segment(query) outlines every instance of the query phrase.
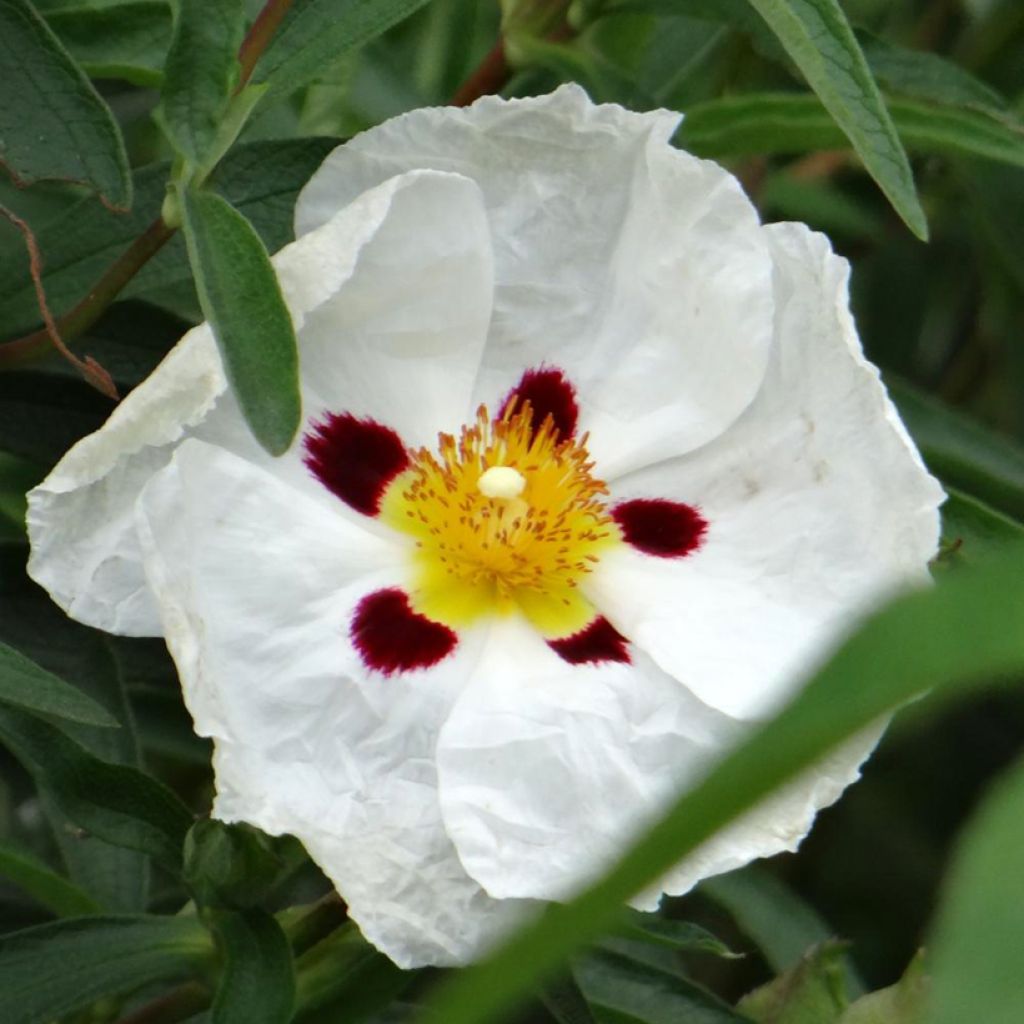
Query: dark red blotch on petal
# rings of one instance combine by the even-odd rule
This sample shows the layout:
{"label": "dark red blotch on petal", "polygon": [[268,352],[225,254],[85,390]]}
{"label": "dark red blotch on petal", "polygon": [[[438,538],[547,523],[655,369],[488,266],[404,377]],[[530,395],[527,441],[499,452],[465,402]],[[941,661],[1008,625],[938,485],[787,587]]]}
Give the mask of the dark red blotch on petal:
{"label": "dark red blotch on petal", "polygon": [[313,423],[313,429],[304,436],[305,464],[328,490],[359,512],[371,516],[378,514],[381,498],[389,482],[409,465],[409,457],[399,435],[394,430],[368,418],[358,418],[349,413],[329,414],[323,421]]}
{"label": "dark red blotch on petal", "polygon": [[527,400],[531,405],[531,422],[535,433],[549,414],[562,440],[567,440],[575,433],[579,412],[574,388],[561,370],[554,368],[542,367],[527,370],[519,382],[504,399],[498,415],[503,416],[511,407],[513,412]]}
{"label": "dark red blotch on petal", "polygon": [[610,511],[627,542],[642,552],[659,557],[670,558],[684,557],[699,548],[709,524],[695,507],[683,503],[664,499],[636,499],[617,504]]}
{"label": "dark red blotch on petal", "polygon": [[590,663],[594,664],[607,661],[629,663],[628,641],[611,624],[605,617],[599,616],[581,631],[563,639],[547,641],[548,645],[564,660],[575,665]]}
{"label": "dark red blotch on petal", "polygon": [[457,645],[457,636],[452,630],[417,613],[410,606],[407,595],[396,587],[374,592],[363,598],[356,607],[350,631],[351,639],[367,667],[387,675],[402,671],[428,668],[442,661]]}

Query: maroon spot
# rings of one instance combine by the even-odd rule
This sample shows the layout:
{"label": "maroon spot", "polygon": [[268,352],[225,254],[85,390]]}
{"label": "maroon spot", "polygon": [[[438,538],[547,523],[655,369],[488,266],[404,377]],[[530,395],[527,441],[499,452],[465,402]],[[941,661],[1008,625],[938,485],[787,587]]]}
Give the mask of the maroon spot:
{"label": "maroon spot", "polygon": [[443,660],[456,646],[457,636],[452,630],[417,613],[410,607],[407,596],[399,589],[392,588],[373,592],[362,599],[356,608],[350,631],[351,638],[367,667],[387,675],[402,671],[427,668]]}
{"label": "maroon spot", "polygon": [[685,556],[700,547],[709,524],[695,507],[666,499],[636,499],[619,503],[610,510],[625,540],[639,550],[658,557],[671,558]]}
{"label": "maroon spot", "polygon": [[581,631],[563,639],[547,641],[548,645],[564,660],[571,664],[601,663],[605,661],[629,663],[628,642],[611,624],[605,617],[599,616]]}
{"label": "maroon spot", "polygon": [[561,439],[566,440],[571,438],[576,428],[579,412],[573,386],[560,370],[552,368],[528,369],[519,382],[503,400],[499,413],[499,417],[529,401],[531,408],[531,423],[534,434],[539,430],[546,418],[550,415]]}
{"label": "maroon spot", "polygon": [[305,464],[326,488],[357,511],[372,516],[378,513],[381,498],[389,482],[409,465],[409,458],[401,439],[395,431],[368,418],[360,419],[348,413],[327,415],[325,420],[313,423],[313,429],[304,436]]}

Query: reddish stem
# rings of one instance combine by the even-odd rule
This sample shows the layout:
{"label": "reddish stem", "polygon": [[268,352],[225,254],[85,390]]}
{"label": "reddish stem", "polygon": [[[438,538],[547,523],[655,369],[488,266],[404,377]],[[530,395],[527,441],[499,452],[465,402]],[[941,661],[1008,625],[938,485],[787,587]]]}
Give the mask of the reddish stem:
{"label": "reddish stem", "polygon": [[238,59],[241,68],[239,81],[235,91],[240,91],[248,81],[258,61],[295,0],[268,0],[254,21],[239,50]]}
{"label": "reddish stem", "polygon": [[507,61],[503,39],[500,38],[476,69],[457,89],[450,102],[452,106],[466,106],[483,96],[499,92],[507,83],[513,72]]}

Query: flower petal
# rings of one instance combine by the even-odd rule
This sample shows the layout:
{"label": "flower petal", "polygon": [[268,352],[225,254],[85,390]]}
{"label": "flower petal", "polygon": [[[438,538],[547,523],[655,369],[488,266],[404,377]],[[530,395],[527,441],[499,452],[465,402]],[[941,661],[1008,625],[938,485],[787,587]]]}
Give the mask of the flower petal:
{"label": "flower petal", "polygon": [[[465,416],[490,315],[492,286],[490,246],[478,189],[466,178],[424,170],[397,177],[361,197],[316,231],[280,251],[273,261],[296,326],[300,349],[304,407],[310,423],[330,411],[370,415],[401,431],[406,444],[426,443],[441,426]],[[30,498],[28,522],[33,548],[29,571],[75,619],[116,633],[159,635],[159,618],[141,571],[139,548],[132,524],[132,507],[145,482],[167,463],[180,439],[194,435],[237,453],[326,503],[341,504],[313,476],[303,462],[301,436],[287,455],[274,461],[254,443],[228,390],[210,328],[204,324],[188,333],[151,376],[120,404],[103,429],[77,443]]]}
{"label": "flower petal", "polygon": [[704,706],[644,657],[631,664],[569,665],[530,633],[528,626],[512,618],[495,627],[471,683],[458,700],[440,734],[437,754],[443,817],[465,867],[493,897],[511,898],[527,893],[545,899],[562,899],[613,860],[625,841],[651,817],[677,787],[698,777],[738,728],[724,716]]}
{"label": "flower petal", "polygon": [[707,524],[699,549],[676,561],[653,557],[625,547],[609,553],[588,580],[588,595],[617,627],[706,703],[738,718],[760,717],[782,702],[810,665],[859,612],[896,587],[927,580],[926,563],[936,550],[942,490],[923,466],[873,368],[864,360],[847,306],[848,264],[831,252],[826,239],[796,224],[767,227],[776,263],[776,349],[763,388],[754,403],[724,436],[693,454],[611,482],[615,499],[666,498],[697,505]]}
{"label": "flower petal", "polygon": [[481,186],[494,240],[496,289],[493,321],[476,398],[492,404],[517,384],[524,370],[548,364],[565,372],[579,393],[580,429],[592,431],[592,453],[605,473],[622,472],[692,449],[721,433],[751,401],[763,377],[771,339],[772,301],[770,257],[754,210],[733,177],[719,167],[668,146],[679,116],[663,110],[639,115],[616,105],[592,105],[579,86],[565,86],[548,96],[510,101],[487,97],[467,108],[418,109],[366,132],[332,153],[300,194],[296,209],[297,232],[311,230],[361,191],[415,165],[455,171],[474,179]]}
{"label": "flower petal", "polygon": [[217,794],[213,813],[222,820],[250,822],[272,834],[294,833],[337,886],[367,938],[400,964],[461,963],[524,912],[521,904],[496,905],[463,870],[441,820],[433,755],[438,731],[474,658],[461,650],[432,670],[386,676],[366,670],[347,633],[364,595],[395,584],[401,549],[309,501],[270,475],[217,448],[192,440],[184,443],[168,466],[150,480],[139,502],[138,521],[149,576],[197,731],[214,738]]}

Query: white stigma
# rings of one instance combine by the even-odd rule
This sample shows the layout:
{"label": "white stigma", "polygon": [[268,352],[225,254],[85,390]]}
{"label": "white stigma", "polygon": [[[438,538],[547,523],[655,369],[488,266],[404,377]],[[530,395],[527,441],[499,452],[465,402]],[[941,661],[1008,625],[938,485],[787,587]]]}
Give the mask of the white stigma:
{"label": "white stigma", "polygon": [[526,484],[526,478],[512,467],[502,466],[493,466],[484,471],[479,478],[477,484],[479,491],[489,498],[512,499],[522,494]]}

